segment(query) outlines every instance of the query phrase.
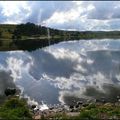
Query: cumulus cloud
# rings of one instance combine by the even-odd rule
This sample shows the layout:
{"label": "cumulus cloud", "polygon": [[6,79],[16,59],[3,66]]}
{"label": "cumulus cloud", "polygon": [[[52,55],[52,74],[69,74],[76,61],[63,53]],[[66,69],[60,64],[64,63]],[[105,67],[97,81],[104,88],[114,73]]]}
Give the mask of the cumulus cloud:
{"label": "cumulus cloud", "polygon": [[[66,52],[64,49],[62,51],[62,49],[58,51],[61,51],[59,54],[60,56],[57,57],[57,54],[56,57],[55,57],[49,53],[48,52],[40,51],[36,51],[31,54],[33,59],[33,65],[31,65],[30,72],[31,75],[35,77],[35,78],[39,80],[43,73],[48,74],[52,76],[64,76],[69,78],[70,74],[74,72],[77,72],[77,70],[76,70],[71,66],[76,66],[76,63],[74,61],[75,58],[77,61],[77,57],[78,59],[79,60],[78,56],[79,57],[76,53],[69,51]],[[60,53],[63,52],[61,53],[65,52],[66,53],[62,54]],[[38,68],[42,68],[41,70]],[[70,52],[70,54],[67,53]],[[41,62],[41,63],[39,62],[40,60]],[[63,68],[65,67],[65,69]],[[39,75],[38,73],[39,71]],[[63,66],[64,64],[64,67]]]}
{"label": "cumulus cloud", "polygon": [[92,19],[105,20],[106,19],[110,20],[108,19],[113,19],[120,18],[120,15],[118,11],[119,11],[120,7],[119,5],[118,7],[119,1],[115,2],[117,1],[107,1],[101,2],[103,1],[99,1],[97,2],[90,2],[92,3],[90,4],[94,6],[94,9],[90,10],[89,12],[88,10],[87,17],[87,18]]}
{"label": "cumulus cloud", "polygon": [[74,5],[73,6],[72,2],[60,1],[48,1],[50,2],[46,1],[37,1],[35,2],[29,2],[30,7],[31,11],[31,13],[28,18],[27,21],[31,21],[35,23],[39,24],[48,19],[56,12],[64,11],[63,12],[70,10]]}
{"label": "cumulus cloud", "polygon": [[[52,26],[56,28],[58,27],[60,29],[65,29],[82,30],[117,30],[115,29],[119,30],[119,24],[117,27],[116,19],[120,20],[119,19],[119,12],[118,12],[120,8],[118,4],[119,4],[119,2],[107,1],[101,1],[96,2],[90,1],[86,1],[82,2],[75,2],[76,7],[72,8],[69,11],[65,12],[54,13],[52,17],[45,22],[48,22],[48,25]],[[114,22],[109,22],[112,20]],[[70,13],[69,14],[69,15],[66,14]],[[73,12],[74,14],[74,15],[72,14]]]}
{"label": "cumulus cloud", "polygon": [[59,29],[76,30],[119,30],[120,28],[119,23],[120,15],[119,11],[120,11],[119,1],[48,1],[5,1],[1,1],[0,4],[0,23],[13,23],[32,22],[38,24],[43,24],[47,26]]}
{"label": "cumulus cloud", "polygon": [[28,18],[29,12],[30,10],[28,5],[27,2],[23,1],[19,2],[20,1],[3,1],[5,2],[1,1],[0,2],[0,10],[1,8],[0,17],[1,15],[0,20],[0,22],[3,23],[10,23],[14,24],[16,23],[20,23],[25,19],[26,19],[27,16]]}

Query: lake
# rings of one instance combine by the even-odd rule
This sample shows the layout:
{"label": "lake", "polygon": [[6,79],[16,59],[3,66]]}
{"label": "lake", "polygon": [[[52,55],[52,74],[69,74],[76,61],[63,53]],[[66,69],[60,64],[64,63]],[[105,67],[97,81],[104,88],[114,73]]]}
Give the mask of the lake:
{"label": "lake", "polygon": [[103,97],[108,101],[112,102],[115,101],[117,96],[120,96],[120,39],[114,40],[116,39],[105,39],[101,40],[86,40],[63,42],[56,44],[50,46],[45,48],[36,50],[31,52],[25,51],[18,51],[0,52],[0,95],[2,95],[6,87],[12,87],[16,85],[20,88],[23,96],[29,98],[29,102],[30,101],[38,102],[40,104],[45,103],[49,105],[60,104],[70,104],[77,100],[99,99]]}

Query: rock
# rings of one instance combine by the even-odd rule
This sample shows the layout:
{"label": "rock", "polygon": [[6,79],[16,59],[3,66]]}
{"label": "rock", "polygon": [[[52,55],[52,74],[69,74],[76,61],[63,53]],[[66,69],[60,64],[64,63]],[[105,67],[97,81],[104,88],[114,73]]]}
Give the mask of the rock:
{"label": "rock", "polygon": [[32,118],[35,120],[37,120],[41,119],[41,115],[36,115]]}
{"label": "rock", "polygon": [[79,108],[79,107],[78,103],[76,106],[75,104],[75,108]]}
{"label": "rock", "polygon": [[65,114],[68,116],[72,116],[70,117],[77,116],[81,113],[77,112],[69,112]]}
{"label": "rock", "polygon": [[72,105],[70,105],[69,108],[72,109],[75,107]]}
{"label": "rock", "polygon": [[120,96],[117,96],[117,99],[120,99]]}
{"label": "rock", "polygon": [[53,107],[48,108],[51,110],[52,110],[55,108]]}
{"label": "rock", "polygon": [[120,107],[120,102],[116,102],[114,105],[118,107],[119,105]]}
{"label": "rock", "polygon": [[98,103],[105,103],[106,102],[104,97],[103,97],[99,99],[95,99],[95,102]]}
{"label": "rock", "polygon": [[112,104],[110,103],[106,103],[103,105],[108,106],[112,106]]}
{"label": "rock", "polygon": [[86,103],[85,103],[81,106],[86,107],[90,104]]}
{"label": "rock", "polygon": [[77,105],[82,105],[83,103],[83,101],[79,101],[78,100]]}
{"label": "rock", "polygon": [[74,109],[70,109],[70,112],[74,112]]}
{"label": "rock", "polygon": [[16,91],[16,89],[14,88],[6,88],[4,93],[5,93],[6,96],[13,95],[15,95]]}
{"label": "rock", "polygon": [[36,105],[32,105],[31,107],[32,109],[36,108]]}

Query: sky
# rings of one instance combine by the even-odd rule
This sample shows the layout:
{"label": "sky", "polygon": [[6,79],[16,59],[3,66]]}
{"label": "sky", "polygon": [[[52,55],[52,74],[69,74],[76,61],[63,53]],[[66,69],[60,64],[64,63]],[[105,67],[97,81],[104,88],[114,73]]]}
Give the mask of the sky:
{"label": "sky", "polygon": [[0,1],[0,23],[5,24],[18,24],[23,23],[30,22],[41,25],[47,26],[52,28],[70,30],[84,31],[87,30],[91,31],[106,30],[120,30],[120,1]]}

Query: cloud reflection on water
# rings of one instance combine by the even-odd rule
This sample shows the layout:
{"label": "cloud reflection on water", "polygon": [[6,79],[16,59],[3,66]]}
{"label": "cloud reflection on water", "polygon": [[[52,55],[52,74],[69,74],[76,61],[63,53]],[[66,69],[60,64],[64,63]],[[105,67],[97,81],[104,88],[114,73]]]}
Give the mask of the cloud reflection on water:
{"label": "cloud reflection on water", "polygon": [[[49,104],[56,104],[60,102],[65,103],[71,102],[68,99],[72,101],[72,98],[80,99],[93,98],[98,98],[105,97],[111,101],[113,101],[116,96],[119,95],[120,77],[120,40],[91,40],[85,41],[80,40],[82,41],[66,42],[61,43],[54,45],[47,48],[37,50],[30,53],[28,52],[14,52],[2,53],[0,54],[6,57],[1,58],[8,62],[1,62],[1,65],[8,67],[11,72],[16,84],[22,86],[24,89],[24,93],[26,94],[36,101],[40,103],[41,100],[45,101]],[[117,92],[113,94],[115,90]]]}

